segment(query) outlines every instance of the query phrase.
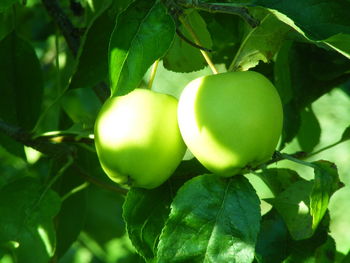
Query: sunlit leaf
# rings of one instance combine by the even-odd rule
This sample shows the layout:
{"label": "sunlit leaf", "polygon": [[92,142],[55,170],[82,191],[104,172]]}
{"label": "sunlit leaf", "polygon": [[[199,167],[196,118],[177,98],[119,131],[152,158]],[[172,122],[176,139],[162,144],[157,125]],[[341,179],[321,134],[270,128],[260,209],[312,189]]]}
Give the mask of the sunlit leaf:
{"label": "sunlit leaf", "polygon": [[[171,46],[163,59],[163,63],[165,68],[172,71],[179,72],[188,72],[200,70],[206,66],[206,62],[199,49],[194,47],[187,43],[181,38],[177,35],[174,40]],[[206,23],[198,12],[192,11],[185,18],[187,23],[192,27],[202,46],[208,49],[212,48],[212,42],[211,37],[206,27]],[[178,30],[189,40],[195,42],[190,34],[184,26],[179,26]]]}
{"label": "sunlit leaf", "polygon": [[173,20],[167,13],[165,7],[161,3],[150,0],[149,1],[137,0],[126,9],[123,13],[119,15],[110,41],[109,52],[109,66],[110,86],[112,95],[124,95],[136,88],[145,73],[155,60],[163,56],[168,49],[174,37],[175,32],[175,28]]}
{"label": "sunlit leaf", "polygon": [[339,176],[335,164],[327,161],[316,161],[318,162],[313,162],[315,175],[314,184],[312,191],[310,195],[310,212],[313,218],[313,228],[315,229],[318,225],[322,218],[326,212],[328,207],[328,203],[331,196],[340,186]]}
{"label": "sunlit leaf", "polygon": [[213,175],[203,175],[190,180],[179,190],[171,206],[171,213],[161,235],[157,254],[158,262],[235,262],[249,263],[253,261],[254,257],[254,250],[260,223],[260,213],[259,200],[253,188],[245,178],[238,176],[228,179],[219,178]]}
{"label": "sunlit leaf", "polygon": [[282,42],[285,40],[285,36],[288,31],[290,31],[290,27],[281,22],[273,15],[269,13],[265,13],[261,21],[260,25],[255,28],[249,28],[249,30],[244,37],[240,47],[238,50],[230,67],[230,69],[235,71],[239,70],[244,71],[254,67],[261,61],[265,62],[265,63],[269,62],[272,58],[278,51],[281,46]]}

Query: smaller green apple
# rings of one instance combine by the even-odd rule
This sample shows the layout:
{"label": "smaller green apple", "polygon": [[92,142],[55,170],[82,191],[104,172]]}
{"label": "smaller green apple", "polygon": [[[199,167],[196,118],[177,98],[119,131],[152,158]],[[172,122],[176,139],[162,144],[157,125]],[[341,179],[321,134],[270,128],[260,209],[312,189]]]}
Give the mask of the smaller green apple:
{"label": "smaller green apple", "polygon": [[183,141],[178,127],[177,118],[177,99],[171,96],[144,89],[137,89],[124,96],[113,97],[107,100],[102,107],[95,123],[95,144],[100,163],[106,174],[114,181],[120,184],[125,184],[148,189],[154,188],[160,185],[169,178],[181,161],[185,153],[186,147]]}
{"label": "smaller green apple", "polygon": [[271,158],[277,144],[282,131],[283,115],[281,100],[275,88],[267,78],[256,72],[230,72],[202,77],[194,80],[187,85],[181,94],[178,107],[178,118],[180,130],[184,140],[189,149],[193,154],[206,168],[214,173],[224,176],[230,176],[243,172],[248,168],[255,167]]}

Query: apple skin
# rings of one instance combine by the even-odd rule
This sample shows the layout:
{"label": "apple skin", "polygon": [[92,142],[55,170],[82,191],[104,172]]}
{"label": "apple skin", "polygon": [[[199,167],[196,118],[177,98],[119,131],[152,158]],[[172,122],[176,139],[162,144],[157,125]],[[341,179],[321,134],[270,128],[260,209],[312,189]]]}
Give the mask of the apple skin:
{"label": "apple skin", "polygon": [[227,177],[244,172],[270,159],[273,154],[282,131],[283,117],[283,111],[280,97],[272,83],[265,77],[259,73],[251,71],[243,72],[230,72],[201,77],[190,82],[183,91],[180,97],[178,107],[178,120],[181,133],[186,145],[193,154],[207,169],[216,174]]}
{"label": "apple skin", "polygon": [[177,99],[171,96],[144,89],[135,89],[127,95],[109,98],[102,107],[95,123],[95,145],[101,166],[107,175],[115,182],[148,189],[154,188],[160,185],[170,177],[183,158],[186,148],[180,133],[177,120]]}

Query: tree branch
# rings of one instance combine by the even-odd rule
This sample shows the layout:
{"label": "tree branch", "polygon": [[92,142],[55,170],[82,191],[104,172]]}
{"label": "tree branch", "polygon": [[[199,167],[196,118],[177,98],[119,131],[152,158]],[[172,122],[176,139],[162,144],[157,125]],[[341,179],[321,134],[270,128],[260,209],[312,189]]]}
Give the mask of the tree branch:
{"label": "tree branch", "polygon": [[179,1],[176,3],[185,8],[193,8],[198,10],[207,12],[212,13],[221,13],[232,14],[237,15],[244,19],[251,27],[257,27],[260,23],[260,21],[255,18],[250,14],[248,9],[246,7],[240,6],[236,6],[232,4],[228,3],[218,4],[220,3],[205,3],[198,1]]}
{"label": "tree branch", "polygon": [[66,144],[62,143],[59,144],[44,140],[40,137],[34,140],[31,133],[19,127],[7,123],[0,118],[0,132],[8,136],[14,140],[24,145],[32,148],[51,157],[56,158],[67,155],[71,155],[75,152],[74,148]]}
{"label": "tree branch", "polygon": [[[74,57],[77,57],[79,49],[81,42],[81,37],[82,31],[78,28],[75,27],[69,18],[64,12],[61,7],[58,0],[41,0],[46,9],[48,13],[56,24],[61,32],[66,42]],[[106,83],[102,82],[93,87],[94,92],[101,102],[103,102],[109,97],[110,93]]]}
{"label": "tree branch", "polygon": [[80,44],[80,30],[74,27],[74,26],[68,17],[63,11],[60,5],[58,0],[42,0],[42,2],[46,9],[48,13],[52,18],[59,28],[63,35],[68,45],[74,56],[77,56]]}

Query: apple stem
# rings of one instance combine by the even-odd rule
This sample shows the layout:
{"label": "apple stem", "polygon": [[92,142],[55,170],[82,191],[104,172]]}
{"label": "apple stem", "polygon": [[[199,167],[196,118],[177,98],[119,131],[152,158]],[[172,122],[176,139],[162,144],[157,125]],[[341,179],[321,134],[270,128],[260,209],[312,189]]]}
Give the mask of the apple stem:
{"label": "apple stem", "polygon": [[147,88],[150,89],[151,89],[153,84],[156,73],[158,67],[159,61],[159,59],[157,59],[154,63],[152,67],[150,77]]}
{"label": "apple stem", "polygon": [[[182,24],[192,37],[196,45],[201,46],[203,46],[200,41],[197,35],[189,24],[184,18],[183,16],[180,16],[179,19]],[[218,74],[218,71],[215,66],[208,54],[207,52],[202,49],[199,49],[204,58],[209,66],[213,73],[214,74]]]}

